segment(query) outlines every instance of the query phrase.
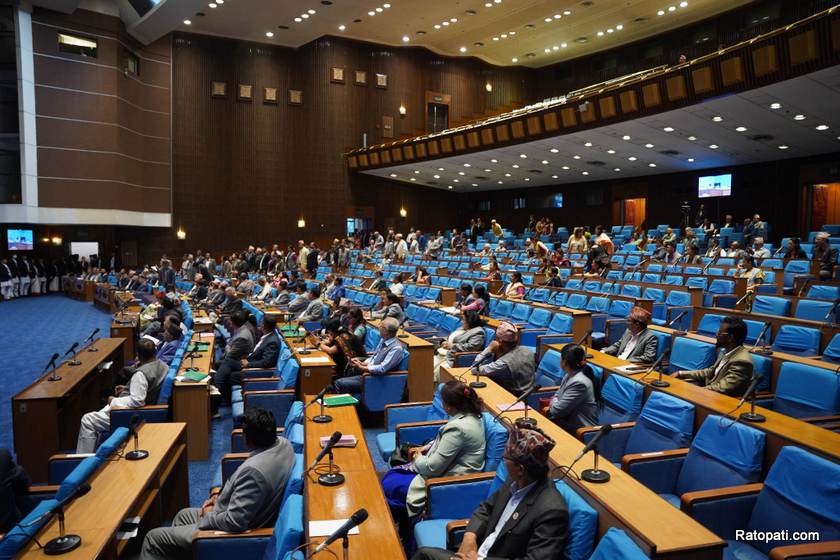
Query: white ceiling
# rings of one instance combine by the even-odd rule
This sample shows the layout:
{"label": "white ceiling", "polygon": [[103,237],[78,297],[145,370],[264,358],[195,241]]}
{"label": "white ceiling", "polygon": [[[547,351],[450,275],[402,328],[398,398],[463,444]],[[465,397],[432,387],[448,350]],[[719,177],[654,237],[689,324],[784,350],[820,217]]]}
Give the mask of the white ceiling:
{"label": "white ceiling", "polygon": [[704,19],[754,0],[389,0],[326,0],[331,6],[317,0],[224,0],[214,8],[209,8],[210,0],[161,0],[157,6],[128,30],[146,44],[175,29],[293,47],[299,47],[325,35],[337,35],[386,45],[420,45],[442,54],[458,56],[476,56],[496,65],[517,64],[536,67],[574,58],[651,36]]}
{"label": "white ceiling", "polygon": [[[742,93],[717,98],[681,109],[594,129],[513,146],[419,163],[401,165],[362,172],[392,180],[463,192],[508,189],[585,182],[698,170],[822,154],[840,151],[840,65],[812,74]],[[781,109],[770,109],[773,103],[781,103]],[[795,120],[796,115],[805,115],[805,120]],[[745,132],[736,131],[736,127],[747,127]],[[826,124],[828,129],[816,130]],[[758,135],[772,138],[754,138]]]}

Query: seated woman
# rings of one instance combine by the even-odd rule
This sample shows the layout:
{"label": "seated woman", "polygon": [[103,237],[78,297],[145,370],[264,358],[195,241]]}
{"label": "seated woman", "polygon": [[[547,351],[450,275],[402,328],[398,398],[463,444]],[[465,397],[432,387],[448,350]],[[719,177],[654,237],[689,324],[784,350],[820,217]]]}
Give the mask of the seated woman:
{"label": "seated woman", "polygon": [[395,318],[400,325],[405,321],[406,315],[399,302],[399,297],[392,292],[383,292],[381,296],[382,300],[381,305],[379,309],[371,312],[371,318],[378,319],[382,319],[390,317]]}
{"label": "seated woman", "polygon": [[746,278],[747,280],[746,291],[754,291],[764,280],[764,273],[762,269],[756,267],[754,257],[747,255],[745,255],[738,264],[738,267],[736,275],[737,278]]}
{"label": "seated woman", "polygon": [[526,290],[523,281],[522,276],[520,272],[514,272],[511,276],[511,280],[509,284],[505,289],[504,296],[510,298],[520,298],[524,297]]}
{"label": "seated woman", "polygon": [[365,355],[364,345],[353,334],[343,327],[338,319],[330,318],[324,325],[325,334],[318,347],[318,349],[330,355],[337,366],[335,369],[337,378],[347,375],[354,375],[356,373],[348,371],[350,362],[353,358]]}
{"label": "seated woman", "polygon": [[556,392],[552,397],[547,412],[548,417],[572,435],[580,427],[594,426],[598,424],[598,415],[601,402],[601,382],[596,378],[592,369],[586,364],[584,348],[576,344],[569,344],[564,347],[561,353],[561,366],[565,373],[562,381]]}
{"label": "seated woman", "polygon": [[431,277],[425,267],[417,267],[415,276],[415,280],[416,284],[421,285],[431,285]]}
{"label": "seated woman", "polygon": [[351,307],[347,314],[346,318],[347,322],[345,326],[348,332],[352,333],[358,342],[363,348],[366,337],[367,329],[367,324],[363,314],[361,308],[357,307]]}
{"label": "seated woman", "polygon": [[458,352],[476,352],[483,349],[485,340],[484,322],[476,311],[464,311],[461,328],[457,329],[451,333],[447,340],[443,342],[436,352],[434,359],[434,377],[435,383],[439,382],[440,367],[451,367],[454,363],[454,354]]}
{"label": "seated woman", "polygon": [[483,285],[476,285],[473,289],[471,299],[467,304],[461,306],[462,313],[468,311],[473,311],[482,316],[489,305],[489,299],[486,289]]}
{"label": "seated woman", "polygon": [[409,452],[409,463],[390,470],[382,479],[383,490],[395,520],[400,524],[401,536],[410,538],[411,530],[410,518],[415,518],[425,510],[426,488],[426,479],[480,472],[484,468],[485,450],[485,433],[481,416],[482,401],[471,387],[457,380],[451,380],[443,386],[440,394],[443,408],[449,417],[447,423],[441,427],[435,439],[425,446],[412,448]]}
{"label": "seated woman", "polygon": [[458,309],[462,309],[464,305],[469,305],[473,300],[473,294],[472,285],[466,282],[465,282],[460,285],[457,300],[455,306]]}
{"label": "seated woman", "polygon": [[497,328],[494,339],[475,359],[472,366],[477,375],[484,375],[498,383],[504,388],[518,396],[527,390],[533,385],[535,378],[534,351],[519,345],[516,327],[508,322],[502,321]]}

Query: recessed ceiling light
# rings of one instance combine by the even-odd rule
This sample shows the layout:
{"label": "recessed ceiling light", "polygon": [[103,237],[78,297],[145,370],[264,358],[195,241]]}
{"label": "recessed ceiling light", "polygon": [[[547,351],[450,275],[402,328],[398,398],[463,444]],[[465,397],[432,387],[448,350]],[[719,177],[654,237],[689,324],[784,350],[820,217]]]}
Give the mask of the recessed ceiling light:
{"label": "recessed ceiling light", "polygon": [[669,126],[668,127],[664,127],[663,130],[666,132],[673,132],[674,130],[675,129]]}
{"label": "recessed ceiling light", "polygon": [[183,21],[184,25],[191,25],[191,20],[187,19],[186,19]]}
{"label": "recessed ceiling light", "polygon": [[570,169],[569,166],[565,165],[563,166],[562,167],[563,170],[568,170]]}
{"label": "recessed ceiling light", "polygon": [[620,172],[622,170],[619,168],[614,168],[615,173],[616,172]]}
{"label": "recessed ceiling light", "polygon": [[645,144],[645,147],[650,149],[654,147],[654,145],[650,143],[646,143],[648,144]]}
{"label": "recessed ceiling light", "polygon": [[553,22],[552,21],[552,18],[548,17],[546,17],[545,19],[544,17],[544,22],[549,23]]}
{"label": "recessed ceiling light", "polygon": [[296,17],[295,16],[294,21],[298,23],[302,22],[302,18],[298,17]]}
{"label": "recessed ceiling light", "polygon": [[551,51],[551,49],[549,48],[545,48],[544,51],[546,53],[550,53]]}
{"label": "recessed ceiling light", "polygon": [[674,12],[676,9],[676,7],[674,6],[669,6],[668,9],[669,12]]}
{"label": "recessed ceiling light", "polygon": [[665,11],[663,10],[658,10],[657,13],[658,16],[661,16],[665,14]]}
{"label": "recessed ceiling light", "polygon": [[344,31],[346,30],[346,26],[342,24],[338,26],[339,31]]}
{"label": "recessed ceiling light", "polygon": [[468,49],[464,46],[463,46],[459,48],[459,50],[461,53],[465,53],[467,50]]}
{"label": "recessed ceiling light", "polygon": [[777,147],[779,148],[778,149],[782,150],[786,150],[790,147],[786,145],[781,145]]}
{"label": "recessed ceiling light", "polygon": [[551,148],[549,151],[552,153],[559,153],[559,150],[556,148]]}
{"label": "recessed ceiling light", "polygon": [[414,177],[410,177],[410,181],[414,182],[415,180],[416,182],[416,178]]}
{"label": "recessed ceiling light", "polygon": [[620,24],[616,26],[616,30],[623,30],[623,25]]}
{"label": "recessed ceiling light", "polygon": [[479,185],[475,183],[472,183],[471,186],[476,187]]}
{"label": "recessed ceiling light", "polygon": [[719,122],[723,121],[723,118],[719,116],[715,116],[711,119],[715,122]]}
{"label": "recessed ceiling light", "polygon": [[561,48],[565,48],[567,47],[567,43],[563,42],[565,43],[561,43]]}
{"label": "recessed ceiling light", "polygon": [[817,126],[816,125],[816,130],[821,131],[827,130],[829,127],[828,125],[822,124]]}
{"label": "recessed ceiling light", "polygon": [[458,183],[459,181],[459,179],[453,179],[453,182]]}
{"label": "recessed ceiling light", "polygon": [[450,17],[450,22],[455,23],[459,20],[458,19],[454,17],[452,17],[451,19]]}
{"label": "recessed ceiling light", "polygon": [[552,179],[557,179],[560,177],[557,175],[552,175],[552,177],[551,175]]}
{"label": "recessed ceiling light", "polygon": [[505,173],[504,176],[507,177],[511,177],[511,174],[509,173]]}
{"label": "recessed ceiling light", "polygon": [[482,42],[476,42],[475,41],[474,46],[479,47],[483,47],[484,45],[484,43]]}
{"label": "recessed ceiling light", "polygon": [[520,167],[518,164],[514,164],[513,163],[512,168],[517,169]]}
{"label": "recessed ceiling light", "polygon": [[627,160],[631,161],[635,161],[638,159],[634,156],[631,156],[627,158],[629,159]]}
{"label": "recessed ceiling light", "polygon": [[794,116],[794,120],[800,121],[806,119],[805,115],[799,114],[798,114]]}
{"label": "recessed ceiling light", "polygon": [[493,163],[498,163],[498,160],[494,158],[490,160],[492,164]]}
{"label": "recessed ceiling light", "polygon": [[502,33],[501,35],[500,33],[500,37],[503,39],[506,39],[508,35],[506,33]]}
{"label": "recessed ceiling light", "polygon": [[520,154],[519,158],[526,159],[528,156],[526,154]]}
{"label": "recessed ceiling light", "polygon": [[518,58],[515,57],[511,59],[512,63],[516,63],[518,62]]}
{"label": "recessed ceiling light", "polygon": [[780,109],[783,106],[779,103],[777,102],[773,102],[775,103],[770,104],[770,108],[774,110]]}
{"label": "recessed ceiling light", "polygon": [[615,150],[611,149],[607,150],[607,153],[610,154],[615,154],[616,152]]}
{"label": "recessed ceiling light", "polygon": [[544,165],[550,164],[549,163],[549,161],[547,160],[543,160],[540,162]]}
{"label": "recessed ceiling light", "polygon": [[467,163],[464,163],[463,166],[468,168],[471,167],[471,164]]}
{"label": "recessed ceiling light", "polygon": [[573,155],[573,159],[577,160],[581,159],[581,156],[579,155]]}
{"label": "recessed ceiling light", "polygon": [[379,7],[378,7],[374,10],[378,13],[381,13],[383,10],[383,8]]}
{"label": "recessed ceiling light", "polygon": [[405,34],[402,38],[403,43],[404,42],[408,42],[410,41],[410,37],[406,35]]}
{"label": "recessed ceiling light", "polygon": [[602,31],[598,31],[596,35],[600,37],[604,35],[604,32]]}
{"label": "recessed ceiling light", "polygon": [[589,147],[593,146],[592,145],[592,143],[590,142],[585,142],[584,146]]}
{"label": "recessed ceiling light", "polygon": [[303,13],[300,17],[304,19],[308,19],[310,17],[309,14]]}
{"label": "recessed ceiling light", "polygon": [[493,37],[492,38],[493,41],[498,41],[499,39],[499,37],[495,36]]}
{"label": "recessed ceiling light", "polygon": [[655,168],[656,166],[656,164],[654,163],[649,163],[648,166],[652,168]]}
{"label": "recessed ceiling light", "polygon": [[719,146],[715,144],[712,144],[708,146],[710,149],[717,149]]}
{"label": "recessed ceiling light", "polygon": [[457,173],[461,176],[465,175],[465,173],[466,172],[460,171]]}
{"label": "recessed ceiling light", "polygon": [[557,20],[562,18],[562,15],[560,14],[554,14],[553,17],[556,21]]}
{"label": "recessed ceiling light", "polygon": [[693,158],[689,158],[686,160],[690,163],[692,163],[696,160]]}
{"label": "recessed ceiling light", "polygon": [[453,189],[453,186],[452,185],[448,185],[448,189]]}
{"label": "recessed ceiling light", "polygon": [[684,8],[688,6],[688,2],[686,1],[681,1],[679,5],[680,8]]}
{"label": "recessed ceiling light", "polygon": [[398,176],[396,175],[398,174],[392,173],[391,172],[390,177],[394,178]]}
{"label": "recessed ceiling light", "polygon": [[383,8],[388,9],[392,6],[390,5],[392,4],[386,3],[384,5],[383,3]]}
{"label": "recessed ceiling light", "polygon": [[488,173],[492,172],[492,170],[488,168],[487,168],[483,170],[485,171],[484,172]]}
{"label": "recessed ceiling light", "polygon": [[559,50],[559,46],[556,45],[551,48],[555,51]]}
{"label": "recessed ceiling light", "polygon": [[442,27],[438,24],[435,24],[434,27],[435,29],[439,29]]}
{"label": "recessed ceiling light", "polygon": [[266,37],[270,38],[274,36],[274,33],[270,31],[269,31],[265,33]]}
{"label": "recessed ceiling light", "polygon": [[583,170],[582,175],[588,176],[589,174],[589,172],[588,171],[584,171]]}
{"label": "recessed ceiling light", "polygon": [[614,29],[612,28],[608,28],[607,31],[608,34],[614,32]]}
{"label": "recessed ceiling light", "polygon": [[621,138],[626,141],[632,140],[631,139],[631,137],[629,135],[625,135]]}
{"label": "recessed ceiling light", "polygon": [[415,173],[413,174],[420,174],[420,172],[421,171],[417,170],[412,171]]}
{"label": "recessed ceiling light", "polygon": [[212,9],[213,9],[217,8],[217,4],[213,2],[212,2],[207,5]]}
{"label": "recessed ceiling light", "polygon": [[690,141],[695,141],[696,139],[696,137],[692,135],[687,138]]}
{"label": "recessed ceiling light", "polygon": [[432,176],[436,179],[439,179],[440,177],[440,175],[436,174]]}
{"label": "recessed ceiling light", "polygon": [[742,126],[737,126],[735,130],[739,132],[746,132],[748,129],[746,127]]}
{"label": "recessed ceiling light", "polygon": [[310,9],[307,11],[310,15],[314,15],[316,14],[316,10],[312,9]]}
{"label": "recessed ceiling light", "polygon": [[504,181],[500,180],[496,182],[499,184],[503,184],[503,182]]}

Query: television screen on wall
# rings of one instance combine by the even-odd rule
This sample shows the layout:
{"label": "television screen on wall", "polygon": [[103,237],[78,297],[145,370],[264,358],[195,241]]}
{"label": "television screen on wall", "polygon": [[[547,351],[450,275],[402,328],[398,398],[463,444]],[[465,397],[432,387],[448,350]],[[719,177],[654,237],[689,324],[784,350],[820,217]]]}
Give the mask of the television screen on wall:
{"label": "television screen on wall", "polygon": [[698,178],[698,198],[705,198],[731,196],[732,174],[723,174],[712,176],[703,176]]}
{"label": "television screen on wall", "polygon": [[21,251],[28,251],[34,249],[33,230],[9,229],[7,232],[7,246],[8,250]]}

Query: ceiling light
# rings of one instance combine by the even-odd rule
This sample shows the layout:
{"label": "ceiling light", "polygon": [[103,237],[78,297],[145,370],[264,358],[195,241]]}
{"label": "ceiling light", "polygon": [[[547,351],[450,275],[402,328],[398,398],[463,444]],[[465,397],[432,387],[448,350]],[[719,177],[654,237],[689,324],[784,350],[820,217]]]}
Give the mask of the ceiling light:
{"label": "ceiling light", "polygon": [[519,158],[526,159],[528,156],[526,154],[520,154]]}
{"label": "ceiling light", "polygon": [[570,16],[572,12],[569,10],[564,10],[563,15]]}
{"label": "ceiling light", "polygon": [[439,179],[440,177],[440,175],[436,174],[432,176],[434,177],[432,178]]}
{"label": "ceiling light", "polygon": [[265,33],[266,37],[270,38],[274,36],[274,33],[270,31],[269,31]]}
{"label": "ceiling light", "polygon": [[544,51],[546,53],[550,53],[551,51],[551,49],[549,48],[545,48]]}
{"label": "ceiling light", "polygon": [[622,170],[619,168],[614,168],[615,173],[616,172],[620,172]]}
{"label": "ceiling light", "polygon": [[402,38],[402,41],[407,43],[408,42],[410,41],[410,37],[406,35],[405,34]]}
{"label": "ceiling light", "polygon": [[696,137],[692,135],[687,138],[690,141],[695,141],[697,138]]}
{"label": "ceiling light", "polygon": [[458,175],[463,176],[465,175],[465,172],[461,171],[460,172],[459,170]]}
{"label": "ceiling light", "polygon": [[464,46],[463,46],[458,50],[462,53],[465,53],[467,50],[468,49]]}
{"label": "ceiling light", "polygon": [[505,173],[504,176],[507,177],[511,177],[511,174],[509,173]]}
{"label": "ceiling light", "polygon": [[213,9],[217,8],[217,4],[213,2],[212,2],[207,5],[212,9]]}
{"label": "ceiling light", "polygon": [[650,149],[654,147],[654,145],[650,143],[646,143],[648,144],[645,144],[645,147]]}
{"label": "ceiling light", "polygon": [[648,166],[652,168],[655,168],[656,166],[656,164],[654,163],[649,163]]}
{"label": "ceiling light", "polygon": [[531,180],[529,179],[531,178],[528,177],[524,178],[525,183],[526,182],[528,182]]}
{"label": "ceiling light", "polygon": [[719,116],[715,116],[711,119],[715,122],[719,122],[723,121],[723,118]]}
{"label": "ceiling light", "polygon": [[511,31],[510,30],[509,35],[512,36],[516,35],[516,32],[515,31]]}
{"label": "ceiling light", "polygon": [[191,25],[191,20],[187,19],[186,19],[182,22],[186,25]]}
{"label": "ceiling light", "polygon": [[453,189],[453,186],[452,185],[448,185],[448,189]]}
{"label": "ceiling light", "polygon": [[450,25],[450,22],[446,21],[443,21],[442,24],[444,26],[446,26]]}
{"label": "ceiling light", "polygon": [[410,177],[410,179],[409,180],[413,182],[417,180],[416,179],[415,177]]}
{"label": "ceiling light", "polygon": [[458,19],[454,17],[452,18],[450,18],[450,22],[455,23],[459,20]]}
{"label": "ceiling light", "polygon": [[442,27],[438,24],[435,24],[434,27],[435,29],[439,29]]}
{"label": "ceiling light", "polygon": [[463,167],[467,167],[467,168],[471,167],[471,164],[467,163],[465,163],[464,162]]}
{"label": "ceiling light", "polygon": [[494,36],[493,38],[492,36],[492,40],[494,41],[498,41],[499,39],[499,38]]}
{"label": "ceiling light", "polygon": [[613,33],[614,31],[614,29],[612,28],[608,28],[607,31],[607,33]]}
{"label": "ceiling light", "polygon": [[347,26],[343,25],[344,24],[338,26],[339,31],[345,31],[346,27]]}
{"label": "ceiling light", "polygon": [[398,176],[396,175],[398,174],[392,173],[391,172],[390,177],[394,178]]}
{"label": "ceiling light", "polygon": [[584,171],[583,170],[582,175],[588,176],[589,174],[589,172],[588,171]]}
{"label": "ceiling light", "polygon": [[816,125],[816,130],[821,131],[827,130],[829,127],[828,125],[822,124],[817,126]]}
{"label": "ceiling light", "polygon": [[512,63],[516,63],[518,62],[518,58],[515,57],[511,59]]}
{"label": "ceiling light", "polygon": [[498,160],[494,158],[490,160],[492,164],[493,163],[498,163]]}
{"label": "ceiling light", "polygon": [[301,18],[306,19],[308,19],[310,17],[309,14],[303,13],[302,15],[301,13]]}
{"label": "ceiling light", "polygon": [[453,179],[453,182],[458,183],[459,181],[459,179]]}
{"label": "ceiling light", "polygon": [[488,168],[483,170],[485,171],[484,172],[488,173],[492,172],[492,170]]}
{"label": "ceiling light", "polygon": [[680,8],[684,8],[688,6],[688,2],[686,1],[681,1],[679,5]]}
{"label": "ceiling light", "polygon": [[591,147],[592,145],[592,143],[590,142],[585,142],[584,146],[587,147]]}
{"label": "ceiling light", "polygon": [[638,159],[634,156],[631,156],[627,158],[629,159],[627,160],[631,161],[635,161]]}
{"label": "ceiling light", "polygon": [[616,25],[615,29],[619,31],[622,30],[623,30],[623,25],[619,24],[620,25]]}
{"label": "ceiling light", "polygon": [[604,35],[604,32],[602,31],[598,31],[596,35],[600,37]]}
{"label": "ceiling light", "polygon": [[540,162],[544,165],[550,164],[549,163],[549,161],[547,160],[543,160]]}
{"label": "ceiling light", "polygon": [[476,187],[479,185],[476,183],[472,183],[471,186]]}
{"label": "ceiling light", "polygon": [[560,14],[554,14],[553,17],[553,19],[557,20],[562,18],[562,15]]}
{"label": "ceiling light", "polygon": [[552,21],[552,18],[548,17],[546,17],[545,19],[544,17],[544,22],[549,23],[553,22]]}
{"label": "ceiling light", "polygon": [[570,169],[569,166],[565,165],[563,166],[562,167],[563,170],[568,170]]}
{"label": "ceiling light", "polygon": [[552,177],[551,175],[552,179],[557,179],[560,177],[557,175],[552,175]]}
{"label": "ceiling light", "polygon": [[503,39],[507,38],[508,35],[505,33],[503,33],[499,36]]}
{"label": "ceiling light", "polygon": [[781,108],[782,106],[780,103],[776,102],[775,102],[770,105],[770,107],[771,109],[776,110]]}
{"label": "ceiling light", "polygon": [[296,17],[295,16],[294,21],[298,23],[302,22],[302,19],[300,17]]}
{"label": "ceiling light", "polygon": [[628,135],[624,135],[622,138],[623,140],[628,141],[632,138]]}
{"label": "ceiling light", "polygon": [[416,174],[420,174],[420,171],[418,170],[414,170],[413,173]]}
{"label": "ceiling light", "polygon": [[383,8],[379,7],[378,7],[374,10],[378,13],[381,13],[383,10]]}
{"label": "ceiling light", "polygon": [[555,51],[559,50],[559,47],[555,45],[556,46],[554,46],[551,48]]}
{"label": "ceiling light", "polygon": [[742,126],[737,126],[735,130],[739,132],[746,132],[748,129],[746,127]]}
{"label": "ceiling light", "polygon": [[518,164],[514,164],[513,163],[512,168],[517,169],[520,167]]}
{"label": "ceiling light", "polygon": [[316,10],[312,9],[309,9],[308,12],[310,15],[314,15],[316,14]]}
{"label": "ceiling light", "polygon": [[692,163],[696,160],[693,158],[689,158],[686,160],[690,163]]}
{"label": "ceiling light", "polygon": [[439,171],[444,171],[444,168],[443,167],[439,167],[438,170]]}
{"label": "ceiling light", "polygon": [[616,152],[615,150],[611,149],[607,150],[607,153],[610,154],[615,154]]}
{"label": "ceiling light", "polygon": [[580,155],[574,155],[573,158],[574,159],[578,160],[582,158],[581,157]]}
{"label": "ceiling light", "polygon": [[370,16],[375,16],[376,14],[376,12],[374,11],[369,11],[368,14]]}
{"label": "ceiling light", "polygon": [[658,16],[661,16],[665,14],[664,10],[658,10],[657,13]]}
{"label": "ceiling light", "polygon": [[674,12],[676,9],[676,7],[674,6],[669,6],[668,11],[670,12]]}
{"label": "ceiling light", "polygon": [[786,150],[790,147],[786,145],[781,145],[777,147],[779,148],[778,149],[782,150]]}
{"label": "ceiling light", "polygon": [[712,144],[708,146],[710,149],[717,149],[719,146],[715,144]]}
{"label": "ceiling light", "polygon": [[565,48],[567,47],[567,43],[561,43],[561,48]]}
{"label": "ceiling light", "polygon": [[556,148],[551,148],[549,151],[552,153],[559,153],[559,150]]}
{"label": "ceiling light", "polygon": [[665,127],[662,129],[666,132],[672,132],[675,130],[672,127],[668,126],[666,127]]}
{"label": "ceiling light", "polygon": [[503,184],[503,182],[504,181],[500,180],[496,182],[499,184]]}
{"label": "ceiling light", "polygon": [[386,3],[384,5],[383,3],[383,8],[388,9],[392,6],[390,5],[392,4]]}

